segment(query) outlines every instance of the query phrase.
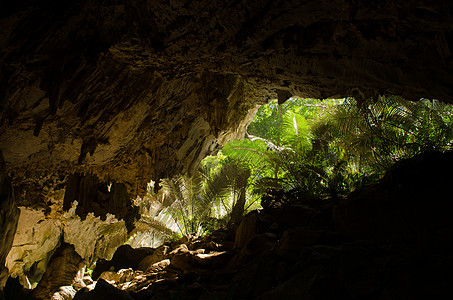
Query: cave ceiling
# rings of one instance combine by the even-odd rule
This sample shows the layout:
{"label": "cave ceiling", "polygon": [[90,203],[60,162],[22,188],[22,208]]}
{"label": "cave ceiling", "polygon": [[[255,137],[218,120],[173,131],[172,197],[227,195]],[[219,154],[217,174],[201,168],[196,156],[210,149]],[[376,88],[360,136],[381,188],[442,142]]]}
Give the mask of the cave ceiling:
{"label": "cave ceiling", "polygon": [[125,182],[131,193],[139,193],[150,179],[156,180],[182,172],[192,172],[205,156],[218,150],[228,139],[240,137],[257,107],[272,98],[294,95],[305,97],[320,98],[353,96],[360,100],[387,94],[396,94],[412,100],[427,97],[453,103],[453,3],[449,1],[360,1],[355,0],[277,1],[194,1],[190,0],[106,1],[97,0],[69,1],[40,0],[5,3],[0,5],[0,147],[16,188],[22,187],[32,194],[32,186],[56,186],[64,184],[66,174],[77,172],[96,174],[105,181]]}

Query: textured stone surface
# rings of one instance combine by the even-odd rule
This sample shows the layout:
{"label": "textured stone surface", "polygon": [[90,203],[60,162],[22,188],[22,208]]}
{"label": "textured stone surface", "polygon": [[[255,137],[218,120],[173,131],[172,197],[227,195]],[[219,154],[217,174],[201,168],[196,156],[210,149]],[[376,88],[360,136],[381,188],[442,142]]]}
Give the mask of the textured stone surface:
{"label": "textured stone surface", "polygon": [[57,292],[52,295],[51,300],[72,300],[74,297],[76,293],[76,290],[71,286],[62,286]]}
{"label": "textured stone surface", "polygon": [[76,300],[88,300],[92,299],[107,300],[115,299],[122,300],[131,300],[133,299],[127,292],[120,290],[106,282],[104,279],[100,279],[97,283],[95,288],[91,292],[84,289],[78,291],[74,298]]}
{"label": "textured stone surface", "polygon": [[152,255],[149,255],[143,258],[140,262],[138,266],[138,270],[146,271],[147,270],[156,263],[157,263],[165,259],[166,255],[170,252],[170,250],[169,246],[165,245],[161,245],[160,247],[156,248]]}
{"label": "textured stone surface", "polygon": [[117,182],[125,182],[132,193],[139,193],[149,179],[157,180],[181,171],[192,171],[205,155],[217,149],[230,137],[239,136],[255,106],[279,90],[281,95],[296,95],[316,98],[354,96],[359,99],[382,94],[400,94],[410,99],[433,97],[453,102],[453,78],[451,52],[453,41],[452,3],[446,0],[432,1],[334,1],[207,1],[144,1],[108,2],[93,0],[67,2],[23,0],[17,4],[1,4],[0,96],[2,100],[0,120],[0,142],[9,170],[14,172],[14,186],[33,186],[43,173],[65,175],[70,171],[91,172]]}
{"label": "textured stone surface", "polygon": [[47,264],[51,256],[59,245],[61,239],[74,246],[75,250],[85,261],[88,266],[92,268],[98,259],[111,259],[116,249],[127,241],[128,237],[127,229],[124,221],[118,221],[114,216],[107,214],[106,219],[102,220],[91,213],[86,216],[85,221],[75,214],[76,207],[72,207],[69,212],[63,214],[53,211],[47,216],[43,211],[20,207],[21,213],[11,250],[8,255],[6,261],[11,276],[18,277],[23,287],[34,288],[45,272]]}
{"label": "textured stone surface", "polygon": [[123,183],[101,182],[96,176],[90,175],[74,174],[69,176],[66,186],[63,204],[63,210],[67,211],[71,208],[74,201],[78,202],[75,212],[83,221],[90,212],[99,217],[105,222],[108,213],[115,215],[117,219],[123,219],[129,232],[133,230],[134,226],[134,221],[138,216],[138,207],[133,206],[128,192],[126,187]]}
{"label": "textured stone surface", "polygon": [[5,266],[7,256],[13,244],[14,235],[15,235],[20,212],[15,203],[13,190],[10,182],[5,173],[5,166],[1,150],[0,153],[0,239],[1,243],[0,248],[0,289],[1,291],[6,283],[8,275],[8,270]]}
{"label": "textured stone surface", "polygon": [[127,229],[124,221],[119,221],[111,215],[107,215],[106,221],[102,221],[99,217],[94,217],[93,214],[89,214],[85,220],[82,220],[77,216],[72,215],[69,219],[66,219],[64,230],[64,238],[66,242],[74,245],[76,252],[84,258],[89,267],[93,267],[93,265],[99,258],[106,259],[111,259],[114,254],[115,250],[126,242],[128,238]]}
{"label": "textured stone surface", "polygon": [[7,265],[10,271],[10,276],[18,278],[23,286],[29,288],[34,288],[44,274],[46,267],[51,255],[58,246],[60,242],[61,230],[61,224],[60,220],[46,217],[43,212],[25,208],[26,207],[20,207],[21,212],[18,223],[17,230],[11,250],[7,258]]}
{"label": "textured stone surface", "polygon": [[46,272],[36,288],[32,291],[32,296],[37,299],[50,299],[54,293],[58,291],[60,287],[67,286],[72,286],[73,283],[80,269],[84,268],[83,260],[75,251],[73,246],[65,243],[63,243],[55,252],[50,259]]}
{"label": "textured stone surface", "polygon": [[114,249],[116,250],[110,261],[101,260],[97,262],[96,267],[93,271],[92,277],[95,281],[99,277],[102,272],[111,270],[116,272],[122,269],[127,269],[129,268],[138,269],[140,263],[145,257],[153,254],[154,249],[145,247],[141,248],[134,249],[129,245],[123,245]]}

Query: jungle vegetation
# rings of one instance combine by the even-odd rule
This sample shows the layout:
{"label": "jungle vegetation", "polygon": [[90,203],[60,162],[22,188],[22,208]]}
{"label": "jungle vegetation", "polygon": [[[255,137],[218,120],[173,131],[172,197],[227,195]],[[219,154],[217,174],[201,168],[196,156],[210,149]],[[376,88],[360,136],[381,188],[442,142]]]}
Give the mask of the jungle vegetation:
{"label": "jungle vegetation", "polygon": [[295,190],[312,199],[337,199],[359,187],[377,181],[391,165],[398,161],[424,152],[451,150],[453,141],[453,107],[436,100],[422,99],[415,103],[397,96],[382,97],[360,103],[353,98],[317,100],[313,99],[291,98],[281,105],[275,99],[259,108],[253,122],[249,125],[245,139],[230,142],[215,156],[208,157],[202,162],[198,172],[191,177],[184,175],[162,181],[162,190],[154,196],[161,205],[154,216],[163,215],[172,219],[178,227],[174,229],[182,235],[201,234],[217,228],[236,225],[246,212],[260,207],[260,198],[267,189]]}

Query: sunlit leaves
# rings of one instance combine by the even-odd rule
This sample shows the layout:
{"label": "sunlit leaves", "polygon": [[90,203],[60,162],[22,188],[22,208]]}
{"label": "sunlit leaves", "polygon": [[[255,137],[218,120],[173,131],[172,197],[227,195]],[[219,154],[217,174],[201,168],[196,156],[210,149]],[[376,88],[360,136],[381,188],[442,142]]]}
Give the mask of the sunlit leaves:
{"label": "sunlit leaves", "polygon": [[371,167],[375,171],[381,172],[397,161],[423,152],[437,150],[443,151],[451,148],[451,141],[453,137],[451,118],[451,107],[437,101],[421,100],[417,102],[408,101],[400,97],[394,96],[381,97],[376,101],[367,101],[359,105],[353,98],[346,98],[343,104],[330,107],[318,122],[316,131],[321,132],[327,128],[330,133],[331,142],[342,146],[346,151],[347,159],[359,169]]}
{"label": "sunlit leaves", "polygon": [[269,186],[286,190],[296,189],[303,194],[314,199],[325,197],[335,198],[365,184],[376,181],[390,165],[399,160],[427,151],[452,149],[453,140],[453,108],[438,101],[424,99],[413,103],[397,96],[389,96],[359,103],[353,98],[326,100],[291,98],[279,106],[275,99],[259,109],[254,120],[250,125],[245,139],[228,143],[217,155],[204,160],[194,178],[180,177],[162,182],[163,188],[167,191],[161,205],[177,221],[183,233],[206,230],[206,223],[213,218],[222,219],[224,226],[234,212],[241,213],[259,207],[259,197]]}
{"label": "sunlit leaves", "polygon": [[288,146],[294,149],[298,149],[300,151],[305,151],[311,149],[310,133],[310,129],[304,116],[297,114],[293,112],[287,112],[282,118],[282,124],[281,145]]}

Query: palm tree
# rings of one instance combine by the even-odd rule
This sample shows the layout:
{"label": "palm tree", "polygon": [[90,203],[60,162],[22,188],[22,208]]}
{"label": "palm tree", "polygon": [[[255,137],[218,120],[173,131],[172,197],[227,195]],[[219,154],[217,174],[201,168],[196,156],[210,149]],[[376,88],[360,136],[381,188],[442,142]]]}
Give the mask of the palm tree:
{"label": "palm tree", "polygon": [[204,197],[203,188],[203,178],[200,173],[196,173],[194,176],[182,175],[167,179],[162,180],[162,189],[163,189],[161,201],[167,212],[175,220],[180,232],[184,235],[194,234],[199,235],[204,233],[203,222],[209,218],[213,199]]}
{"label": "palm tree", "polygon": [[206,187],[205,194],[207,198],[216,200],[218,204],[220,204],[217,215],[219,217],[223,216],[218,213],[223,211],[228,219],[227,227],[238,225],[246,210],[252,206],[258,199],[249,192],[250,182],[251,184],[250,178],[252,174],[251,169],[237,160],[231,158],[219,164],[218,168],[213,169],[203,168],[206,180]]}
{"label": "palm tree", "polygon": [[360,104],[353,98],[346,98],[342,104],[329,107],[314,127],[315,135],[328,141],[331,146],[343,149],[344,158],[352,164],[357,171],[371,170],[375,172],[382,172],[397,161],[423,152],[437,150],[443,151],[451,148],[451,142],[453,138],[453,133],[451,116],[452,108],[438,101],[421,100],[415,103],[396,96],[389,97],[381,97],[375,102],[370,100]]}

